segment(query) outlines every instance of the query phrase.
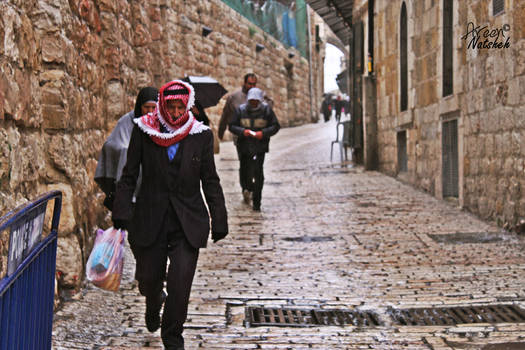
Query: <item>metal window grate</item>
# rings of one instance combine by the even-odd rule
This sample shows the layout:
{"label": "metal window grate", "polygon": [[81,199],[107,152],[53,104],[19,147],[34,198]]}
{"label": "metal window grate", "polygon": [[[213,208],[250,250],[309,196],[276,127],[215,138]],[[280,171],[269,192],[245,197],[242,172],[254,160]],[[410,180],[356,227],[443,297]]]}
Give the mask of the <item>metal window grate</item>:
{"label": "metal window grate", "polygon": [[407,110],[408,106],[408,59],[407,61],[408,53],[407,46],[408,42],[407,29],[407,12],[405,2],[403,2],[401,10],[400,27],[400,80],[401,84],[400,85],[401,90],[400,95],[400,110],[403,111]]}
{"label": "metal window grate", "polygon": [[442,60],[442,96],[444,97],[453,94],[453,40],[454,35],[453,30],[453,0],[443,0],[443,17]]}
{"label": "metal window grate", "polygon": [[505,7],[505,3],[504,0],[493,0],[493,14],[494,16],[499,14],[503,12]]}
{"label": "metal window grate", "polygon": [[424,308],[402,309],[393,309],[389,311],[395,323],[408,326],[420,326],[451,325],[477,323],[525,323],[525,311],[514,305],[487,305],[485,306],[457,307],[441,308]]}
{"label": "metal window grate", "polygon": [[301,327],[324,326],[342,326],[346,325],[361,326],[379,326],[381,324],[376,314],[368,311],[342,310],[300,309],[282,308],[248,307],[246,310],[246,324],[248,327],[267,326]]}
{"label": "metal window grate", "polygon": [[458,126],[457,119],[443,122],[442,129],[442,175],[443,197],[459,197],[459,177],[458,154]]}
{"label": "metal window grate", "polygon": [[407,134],[406,130],[404,130],[397,133],[397,147],[398,155],[397,153],[398,167],[398,171],[401,172],[407,172],[408,170],[408,165],[407,138]]}

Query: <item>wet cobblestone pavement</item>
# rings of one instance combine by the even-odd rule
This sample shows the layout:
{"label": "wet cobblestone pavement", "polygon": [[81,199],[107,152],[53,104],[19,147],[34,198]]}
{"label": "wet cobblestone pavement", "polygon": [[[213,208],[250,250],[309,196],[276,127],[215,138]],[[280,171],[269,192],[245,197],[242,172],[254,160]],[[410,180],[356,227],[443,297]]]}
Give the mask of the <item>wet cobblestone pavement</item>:
{"label": "wet cobblestone pavement", "polygon": [[[221,152],[216,158],[229,210],[230,234],[225,240],[202,249],[194,282],[185,334],[187,349],[525,349],[525,321],[419,326],[399,325],[393,317],[397,309],[504,304],[514,305],[525,309],[525,240],[481,221],[451,204],[434,198],[377,172],[367,172],[350,164],[330,163],[330,142],[335,136],[334,121],[281,130],[272,140],[265,164],[265,182],[261,212],[254,212],[243,202],[238,183],[238,162],[232,142],[221,144]],[[133,280],[134,260],[128,252],[121,290],[117,293],[102,291],[89,285],[56,313],[53,330],[53,349],[71,349],[163,349],[159,332],[147,333],[143,318],[145,307]],[[285,307],[300,309],[344,309],[373,312],[381,323],[377,326],[246,327],[245,311],[248,306]],[[335,149],[335,161],[339,155]]]}

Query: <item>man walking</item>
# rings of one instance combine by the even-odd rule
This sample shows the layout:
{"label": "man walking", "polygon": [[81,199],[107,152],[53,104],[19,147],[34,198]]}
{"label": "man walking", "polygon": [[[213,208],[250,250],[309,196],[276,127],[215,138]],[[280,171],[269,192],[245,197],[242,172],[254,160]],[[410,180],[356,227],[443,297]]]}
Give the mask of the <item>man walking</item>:
{"label": "man walking", "polygon": [[[233,93],[229,95],[226,102],[219,122],[218,135],[221,140],[223,139],[226,129],[233,119],[236,109],[242,104],[247,103],[247,94],[250,89],[256,87],[257,83],[257,76],[253,73],[249,73],[244,76],[244,82],[241,88],[237,89]],[[251,192],[247,190],[248,184],[246,184],[240,170],[239,176],[241,187],[245,202],[249,202]],[[273,108],[273,101],[270,99],[263,93],[263,97],[268,105]],[[233,139],[234,144],[237,144],[237,136],[234,134]],[[241,156],[238,152],[238,159],[241,160]]]}
{"label": "man walking", "polygon": [[253,73],[249,73],[244,76],[244,82],[241,88],[238,89],[229,95],[224,106],[221,117],[219,122],[218,137],[222,140],[226,129],[233,118],[236,107],[237,108],[242,104],[246,103],[246,97],[249,90],[257,85],[257,76]]}
{"label": "man walking", "polygon": [[236,144],[240,162],[240,180],[245,202],[250,197],[246,194],[253,193],[253,210],[260,211],[262,191],[264,179],[263,168],[265,153],[269,152],[269,145],[270,137],[276,134],[281,129],[276,116],[270,105],[264,102],[264,95],[262,90],[254,87],[249,90],[247,96],[248,102],[241,105],[235,111],[233,119],[229,125],[229,131],[238,136],[237,144]]}

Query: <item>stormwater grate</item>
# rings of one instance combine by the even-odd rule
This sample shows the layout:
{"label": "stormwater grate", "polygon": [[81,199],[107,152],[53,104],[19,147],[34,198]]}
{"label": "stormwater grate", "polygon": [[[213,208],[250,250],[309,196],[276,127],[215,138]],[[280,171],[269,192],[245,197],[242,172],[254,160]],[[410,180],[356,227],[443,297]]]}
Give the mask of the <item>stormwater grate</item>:
{"label": "stormwater grate", "polygon": [[319,324],[329,326],[334,325],[373,326],[379,326],[380,324],[378,317],[374,313],[367,311],[336,310],[312,310],[318,323]]}
{"label": "stormwater grate", "polygon": [[525,322],[525,310],[513,305],[503,305],[491,305],[460,307],[426,308],[398,309],[391,309],[388,311],[396,324],[409,326],[431,326],[450,325],[480,323],[521,323]]}
{"label": "stormwater grate", "polygon": [[302,309],[284,308],[248,307],[246,310],[246,323],[247,327],[267,326],[302,327],[325,326],[343,326],[347,325],[358,326],[379,326],[380,322],[376,314],[368,311],[342,310]]}
{"label": "stormwater grate", "polygon": [[427,234],[430,238],[439,243],[452,244],[473,244],[492,243],[499,242],[504,240],[504,236],[502,233],[492,232],[459,232],[451,234]]}
{"label": "stormwater grate", "polygon": [[299,237],[287,237],[283,238],[283,240],[291,242],[300,242],[305,243],[320,242],[333,241],[333,238],[329,236],[301,236]]}

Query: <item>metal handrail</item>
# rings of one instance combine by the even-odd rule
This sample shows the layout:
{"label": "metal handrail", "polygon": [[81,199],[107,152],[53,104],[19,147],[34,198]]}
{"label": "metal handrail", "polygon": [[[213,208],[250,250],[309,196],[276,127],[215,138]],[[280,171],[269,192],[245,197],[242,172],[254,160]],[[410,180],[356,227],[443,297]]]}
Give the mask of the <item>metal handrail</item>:
{"label": "metal handrail", "polygon": [[53,199],[54,199],[53,217],[51,225],[51,230],[48,236],[41,241],[29,252],[27,256],[23,257],[23,262],[17,266],[16,270],[6,276],[0,276],[0,298],[14,281],[19,274],[30,265],[29,263],[35,259],[41,249],[49,244],[49,242],[55,239],[57,235],[62,201],[62,192],[55,190],[43,194],[38,197],[32,202],[23,204],[10,211],[0,218],[0,234],[15,223],[33,210]]}
{"label": "metal handrail", "polygon": [[[52,327],[57,243],[62,197],[62,193],[58,191],[52,191],[41,195],[33,201],[20,206],[10,211],[0,218],[0,240],[5,233],[8,238],[7,265],[5,270],[0,270],[0,349],[51,349]],[[54,198],[54,206],[50,232],[47,236],[43,236],[47,203]]]}

